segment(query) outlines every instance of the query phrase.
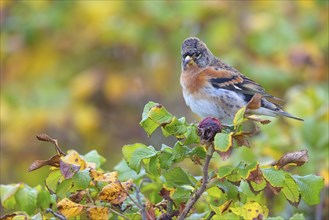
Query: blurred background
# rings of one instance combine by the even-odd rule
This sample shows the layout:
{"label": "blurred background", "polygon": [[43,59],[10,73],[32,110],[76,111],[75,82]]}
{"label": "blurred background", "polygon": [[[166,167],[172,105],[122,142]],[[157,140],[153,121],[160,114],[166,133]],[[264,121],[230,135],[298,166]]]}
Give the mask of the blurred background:
{"label": "blurred background", "polygon": [[[252,141],[253,151],[247,149],[235,155],[237,162],[240,156],[256,157],[261,162],[273,161],[288,151],[308,149],[311,162],[293,171],[302,175],[313,173],[325,176],[326,189],[323,193],[323,204],[328,204],[328,155],[329,151],[328,70],[328,1],[154,1],[36,1],[32,0],[18,1],[1,0],[0,14],[1,34],[1,106],[1,185],[22,181],[33,186],[42,183],[48,172],[48,167],[28,174],[27,169],[34,159],[49,159],[55,152],[52,144],[36,141],[35,134],[46,133],[58,140],[63,150],[76,149],[83,155],[94,148],[107,159],[104,169],[111,170],[122,158],[121,147],[126,144],[141,142],[160,147],[160,143],[173,144],[174,140],[163,138],[159,131],[150,139],[138,125],[144,105],[150,100],[161,103],[172,113],[179,117],[186,116],[189,122],[200,120],[185,106],[179,82],[180,72],[180,47],[184,39],[190,36],[197,36],[205,42],[215,55],[264,86],[268,93],[286,99],[285,110],[305,119],[304,123],[287,119],[273,119],[272,124],[261,126],[261,132]],[[274,213],[288,216],[296,210],[283,201],[275,207]],[[301,205],[307,215],[313,216],[320,212],[325,216],[328,212],[323,206],[311,207]]]}

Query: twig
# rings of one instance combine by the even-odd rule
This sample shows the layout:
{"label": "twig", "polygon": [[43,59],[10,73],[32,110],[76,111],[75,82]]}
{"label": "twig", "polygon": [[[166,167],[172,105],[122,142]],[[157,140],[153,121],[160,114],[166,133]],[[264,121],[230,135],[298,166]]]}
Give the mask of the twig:
{"label": "twig", "polygon": [[109,210],[114,213],[123,218],[127,220],[129,220],[129,218],[119,212],[118,212],[115,210],[109,207],[108,208]]}
{"label": "twig", "polygon": [[211,211],[209,215],[206,219],[207,220],[211,220],[212,218],[216,213],[213,211]]}
{"label": "twig", "polygon": [[60,220],[66,220],[66,217],[56,212],[49,208],[47,208],[46,211],[48,213],[52,213],[50,214],[54,215],[54,217]]}
{"label": "twig", "polygon": [[209,144],[207,153],[205,161],[203,168],[203,181],[200,188],[195,192],[194,196],[190,198],[185,207],[180,215],[179,214],[178,220],[182,220],[185,219],[189,212],[196,202],[204,192],[206,189],[208,181],[208,170],[210,162],[211,159],[214,152],[214,148],[213,144]]}
{"label": "twig", "polygon": [[[145,220],[147,219],[146,216],[145,204],[142,203],[140,196],[140,187],[136,186],[135,185],[136,193],[136,197],[137,201],[140,205],[142,207],[141,209],[142,219]],[[141,187],[144,181],[143,179],[140,184]]]}

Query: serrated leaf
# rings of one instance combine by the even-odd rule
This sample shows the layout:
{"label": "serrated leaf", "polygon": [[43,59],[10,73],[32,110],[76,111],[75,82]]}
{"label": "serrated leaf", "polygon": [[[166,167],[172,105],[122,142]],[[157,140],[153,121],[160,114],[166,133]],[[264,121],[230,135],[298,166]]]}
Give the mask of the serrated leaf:
{"label": "serrated leaf", "polygon": [[67,218],[69,218],[81,215],[85,208],[83,205],[76,203],[73,202],[66,198],[63,199],[57,203],[57,208],[59,212]]}
{"label": "serrated leaf", "polygon": [[162,169],[166,169],[171,168],[169,167],[173,164],[172,149],[170,148],[165,148],[167,149],[162,149],[160,153],[159,152],[159,157],[158,157],[161,170]]}
{"label": "serrated leaf", "polygon": [[152,107],[151,108],[148,113],[148,117],[153,121],[158,124],[161,125],[169,124],[173,119],[174,116],[167,111],[162,105],[159,104]]}
{"label": "serrated leaf", "polygon": [[289,202],[291,204],[296,207],[297,207],[300,201],[300,193],[297,185],[293,178],[288,174],[285,175],[285,180],[284,185],[282,189],[282,191],[286,198]]}
{"label": "serrated leaf", "polygon": [[227,176],[231,174],[234,169],[235,169],[237,168],[228,165],[226,166],[220,167],[218,170],[218,178],[222,178]]}
{"label": "serrated leaf", "polygon": [[173,148],[172,151],[172,156],[174,161],[175,159],[175,162],[179,162],[180,160],[185,158],[186,155],[190,152],[190,148],[186,147],[188,146],[182,145],[181,146],[180,142],[177,142]]}
{"label": "serrated leaf", "polygon": [[256,170],[257,168],[257,163],[256,161],[248,165],[246,165],[246,166],[242,168],[242,167],[239,168],[239,172],[240,176],[244,179],[247,179],[251,173],[251,172]]}
{"label": "serrated leaf", "polygon": [[177,186],[176,189],[171,197],[177,204],[182,204],[180,203],[185,202],[190,198],[192,190],[193,189],[184,188],[186,187]]}
{"label": "serrated leaf", "polygon": [[206,157],[206,152],[205,148],[201,146],[196,146],[198,147],[194,147],[193,150],[192,148],[188,154],[190,156],[194,156],[194,155],[200,158],[201,159],[205,159]]}
{"label": "serrated leaf", "polygon": [[265,169],[261,169],[264,177],[273,187],[283,187],[285,179],[285,172],[281,170],[276,170],[273,168],[263,168]]}
{"label": "serrated leaf", "polygon": [[174,116],[173,116],[170,123],[165,125],[163,128],[166,132],[170,134],[170,135],[179,136],[183,135],[187,130],[186,125],[180,121]]}
{"label": "serrated leaf", "polygon": [[187,131],[184,134],[184,138],[186,139],[182,142],[186,145],[192,144],[195,143],[197,144],[200,143],[200,137],[198,135],[197,127],[194,125],[189,125],[191,126],[187,127]]}
{"label": "serrated leaf", "polygon": [[190,185],[194,185],[194,184],[191,180],[192,176],[186,173],[183,169],[179,167],[175,167],[175,168],[170,169],[166,172],[165,172],[163,176],[164,176],[167,181],[168,182],[179,185],[183,185],[185,184]]}
{"label": "serrated leaf", "polygon": [[29,185],[22,184],[19,189],[15,194],[16,204],[17,202],[18,208],[19,210],[24,211],[30,215],[32,215],[36,209],[37,207],[37,199],[38,191],[35,189],[28,186]]}
{"label": "serrated leaf", "polygon": [[324,181],[322,177],[314,175],[315,174],[309,174],[311,175],[304,176],[300,176],[294,175],[292,176],[298,186],[300,190],[301,196],[302,198],[307,204],[312,205],[318,204],[320,201],[320,192],[324,186]]}
{"label": "serrated leaf", "polygon": [[73,176],[72,181],[73,179],[74,190],[81,190],[85,189],[89,186],[91,179],[89,171],[89,169],[84,169],[86,170],[79,171]]}
{"label": "serrated leaf", "polygon": [[222,152],[226,152],[231,148],[233,144],[233,140],[232,136],[233,132],[229,133],[218,133],[215,135],[214,142],[214,146],[216,151]]}
{"label": "serrated leaf", "polygon": [[233,124],[236,126],[240,124],[245,120],[244,116],[245,116],[246,107],[244,107],[240,109],[236,112],[233,122]]}
{"label": "serrated leaf", "polygon": [[101,207],[91,206],[93,207],[89,207],[86,211],[87,216],[89,220],[104,220],[109,218],[109,208],[107,207]]}
{"label": "serrated leaf", "polygon": [[97,152],[97,150],[93,150],[84,155],[85,160],[88,160],[86,161],[94,163],[96,164],[96,168],[100,168],[100,166],[106,162],[106,159]]}
{"label": "serrated leaf", "polygon": [[148,135],[149,136],[156,130],[159,125],[160,124],[158,124],[149,118],[148,114],[151,109],[152,108],[157,105],[159,105],[158,103],[152,102],[148,102],[144,107],[144,109],[142,115],[142,119],[139,124],[145,131]]}
{"label": "serrated leaf", "polygon": [[220,182],[216,185],[221,189],[227,194],[227,198],[230,199],[237,199],[239,193],[238,190],[237,186],[236,186],[227,180],[225,178],[223,182]]}
{"label": "serrated leaf", "polygon": [[242,206],[238,207],[231,207],[230,210],[235,214],[244,218],[245,219],[258,219],[260,215],[262,218],[266,218],[268,215],[269,210],[264,206],[256,202],[248,202]]}

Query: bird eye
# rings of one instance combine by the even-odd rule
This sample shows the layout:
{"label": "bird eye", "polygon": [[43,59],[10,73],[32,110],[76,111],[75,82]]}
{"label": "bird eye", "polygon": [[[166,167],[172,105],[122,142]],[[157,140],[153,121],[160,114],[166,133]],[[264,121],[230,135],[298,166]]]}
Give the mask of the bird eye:
{"label": "bird eye", "polygon": [[203,54],[199,53],[197,54],[196,55],[197,60],[198,59],[202,57],[202,55]]}

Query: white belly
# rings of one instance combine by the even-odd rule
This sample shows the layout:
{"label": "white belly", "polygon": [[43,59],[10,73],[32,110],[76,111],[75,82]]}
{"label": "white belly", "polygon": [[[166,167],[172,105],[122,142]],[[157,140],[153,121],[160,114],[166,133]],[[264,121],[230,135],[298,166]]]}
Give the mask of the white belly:
{"label": "white belly", "polygon": [[191,94],[183,93],[184,98],[186,103],[191,109],[195,113],[201,117],[214,117],[220,120],[222,124],[228,125],[232,123],[235,114],[242,106],[246,104],[244,100],[234,92],[226,90],[220,89],[215,89],[217,90],[205,91],[205,94],[207,94],[207,98],[200,98],[203,96],[197,97]]}

